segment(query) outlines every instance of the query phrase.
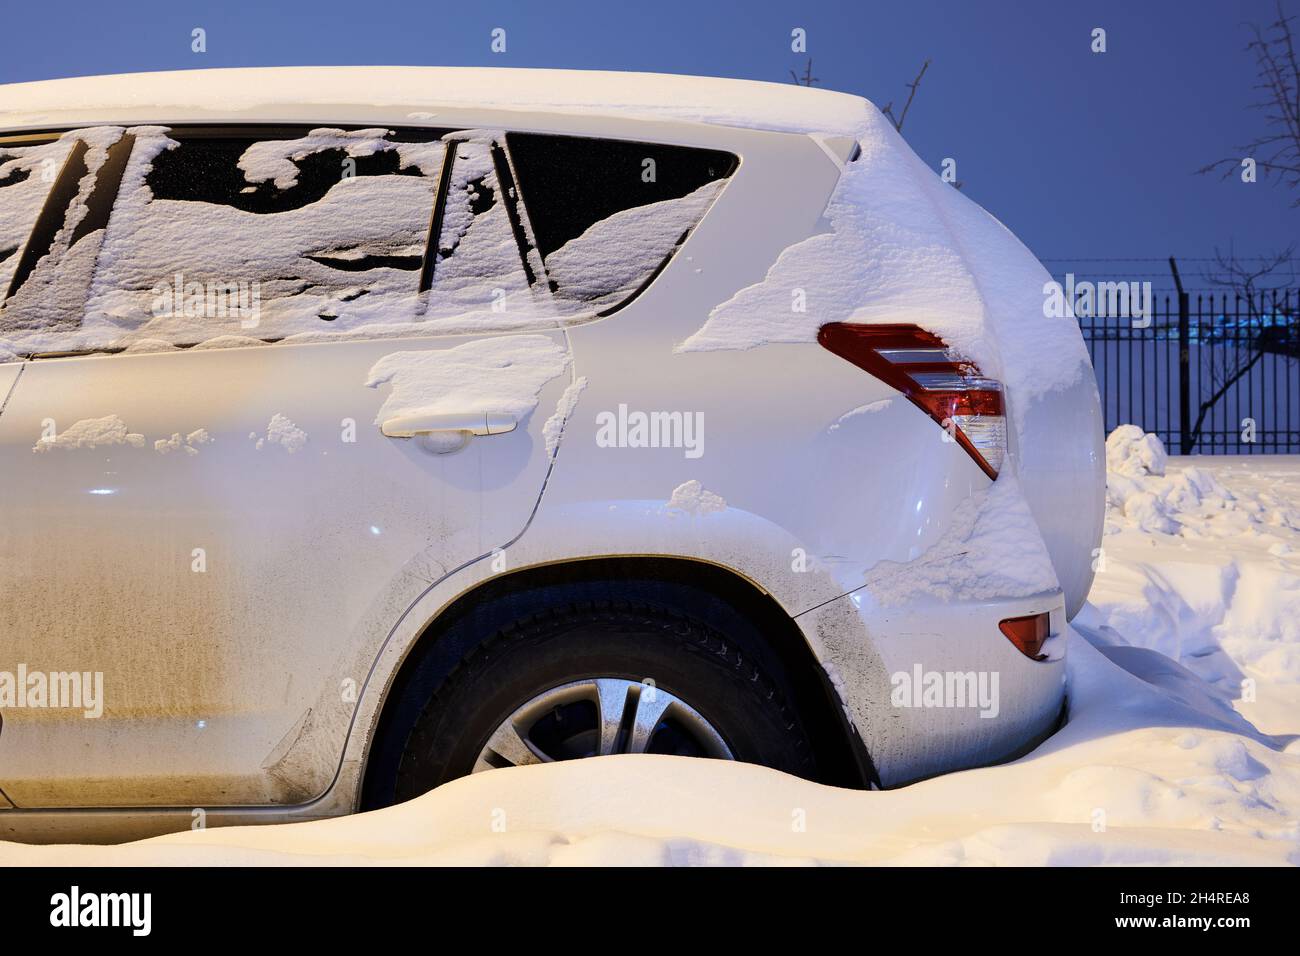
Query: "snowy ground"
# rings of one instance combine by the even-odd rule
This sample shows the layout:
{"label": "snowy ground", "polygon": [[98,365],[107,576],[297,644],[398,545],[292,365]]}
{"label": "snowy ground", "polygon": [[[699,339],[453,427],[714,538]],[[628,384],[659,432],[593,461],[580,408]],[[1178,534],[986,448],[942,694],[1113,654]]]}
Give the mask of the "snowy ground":
{"label": "snowy ground", "polygon": [[1164,451],[1138,430],[1120,430],[1107,443],[1111,467],[1104,561],[1070,649],[1072,706],[1068,725],[1031,754],[1012,764],[948,775],[892,792],[858,792],[822,787],[755,766],[670,757],[626,756],[498,771],[457,781],[411,803],[375,813],[316,823],[189,832],[118,847],[27,847],[0,843],[0,864],[72,865],[308,863],[593,864],[873,863],[894,864],[1300,864],[1300,457],[1164,459]]}

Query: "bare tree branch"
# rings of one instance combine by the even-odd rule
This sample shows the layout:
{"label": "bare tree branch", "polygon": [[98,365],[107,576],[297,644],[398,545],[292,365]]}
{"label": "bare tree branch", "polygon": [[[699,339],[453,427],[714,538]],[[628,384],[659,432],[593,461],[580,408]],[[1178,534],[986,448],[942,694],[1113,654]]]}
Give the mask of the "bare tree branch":
{"label": "bare tree branch", "polygon": [[[1264,131],[1254,139],[1238,148],[1241,155],[1219,159],[1197,170],[1200,175],[1220,171],[1225,179],[1239,169],[1244,159],[1251,158],[1266,178],[1271,175],[1288,189],[1300,189],[1300,60],[1297,56],[1292,25],[1294,17],[1285,13],[1281,0],[1276,0],[1276,20],[1264,27],[1255,24],[1249,25],[1253,39],[1244,48],[1255,55],[1258,81],[1253,87],[1261,97],[1248,107],[1263,113]],[[1300,194],[1291,204],[1300,207]]]}
{"label": "bare tree branch", "polygon": [[882,109],[882,113],[889,118],[897,131],[901,133],[905,119],[923,77],[931,62],[928,58],[923,64],[915,79],[907,85],[909,93],[900,115],[896,119],[892,109],[893,105],[892,101]]}
{"label": "bare tree branch", "polygon": [[1215,253],[1216,270],[1203,276],[1209,284],[1226,289],[1245,298],[1270,289],[1289,287],[1296,282],[1295,258],[1296,244],[1292,243],[1282,251],[1256,259],[1243,260],[1237,257],[1232,247],[1225,253],[1216,248]]}
{"label": "bare tree branch", "polygon": [[[1196,420],[1191,430],[1192,446],[1198,441],[1206,418],[1227,392],[1269,353],[1300,358],[1300,312],[1288,296],[1279,302],[1276,291],[1294,286],[1296,279],[1295,243],[1280,252],[1259,258],[1239,259],[1231,246],[1226,253],[1215,250],[1216,271],[1204,273],[1204,277],[1209,284],[1224,289],[1233,296],[1234,318],[1231,340],[1225,330],[1222,350],[1223,364],[1220,369],[1211,361],[1209,379],[1214,390],[1200,403]],[[1245,336],[1239,322],[1243,303],[1245,307]],[[1227,294],[1223,302],[1226,322]]]}
{"label": "bare tree branch", "polygon": [[792,69],[789,72],[794,83],[798,85],[802,85],[810,87],[819,82],[819,78],[812,76],[812,58],[809,56],[804,75],[801,79]]}

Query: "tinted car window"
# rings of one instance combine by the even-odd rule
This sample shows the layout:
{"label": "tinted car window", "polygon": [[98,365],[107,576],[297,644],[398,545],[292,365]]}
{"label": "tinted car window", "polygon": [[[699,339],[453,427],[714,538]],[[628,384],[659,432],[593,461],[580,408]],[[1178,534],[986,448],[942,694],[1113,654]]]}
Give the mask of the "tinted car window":
{"label": "tinted car window", "polygon": [[657,272],[699,221],[737,165],[734,155],[720,151],[637,142],[510,132],[506,138],[520,191],[548,282],[558,298],[606,310],[632,295]]}

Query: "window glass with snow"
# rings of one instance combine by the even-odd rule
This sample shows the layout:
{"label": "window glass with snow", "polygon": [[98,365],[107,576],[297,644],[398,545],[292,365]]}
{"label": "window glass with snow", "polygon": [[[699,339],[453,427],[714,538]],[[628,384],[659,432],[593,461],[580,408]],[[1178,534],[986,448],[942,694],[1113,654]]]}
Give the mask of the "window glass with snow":
{"label": "window glass with snow", "polygon": [[653,278],[703,215],[737,162],[728,153],[663,145],[493,131],[104,126],[0,145],[0,349],[23,354],[101,350],[144,350],[319,338],[347,334],[454,333],[557,326],[618,307]]}
{"label": "window glass with snow", "polygon": [[452,163],[438,234],[436,253],[423,279],[420,307],[426,319],[436,323],[452,322],[457,330],[496,329],[544,325],[556,315],[546,291],[536,283],[536,263],[527,243],[524,226],[509,178],[509,168],[496,136],[471,132],[454,136]]}
{"label": "window glass with snow", "polygon": [[0,296],[7,293],[26,242],[60,171],[63,167],[73,146],[73,140],[67,136],[0,143]]}
{"label": "window glass with snow", "polygon": [[[122,130],[105,128],[42,136],[0,145],[0,349],[7,351],[10,340],[35,336],[44,341],[49,331],[57,341],[57,333],[76,326],[108,210],[103,193],[93,194],[100,173],[112,175],[109,153],[122,136]],[[66,268],[51,268],[54,262],[65,262]]]}
{"label": "window glass with snow", "polygon": [[386,129],[346,130],[322,128],[291,137],[140,127],[101,251],[86,307],[85,332],[97,342],[118,338],[140,347],[155,341],[179,346],[219,341],[228,335],[272,341],[303,333],[347,331],[361,326],[410,322],[416,313],[419,275],[442,161],[443,143],[398,137]]}
{"label": "window glass with snow", "polygon": [[659,144],[526,133],[510,133],[505,137],[543,275],[562,311],[608,311],[637,294],[657,273],[699,222],[737,165],[735,157],[725,152]]}
{"label": "window glass with snow", "polygon": [[[275,131],[148,127],[125,129],[100,127],[66,134],[60,142],[70,155],[44,197],[26,198],[1,220],[6,236],[30,233],[0,308],[0,344],[20,353],[106,349],[148,349],[283,338],[379,326],[400,326],[420,318],[419,280],[445,148],[439,130],[407,136],[384,129]],[[30,166],[41,157],[18,157]]]}

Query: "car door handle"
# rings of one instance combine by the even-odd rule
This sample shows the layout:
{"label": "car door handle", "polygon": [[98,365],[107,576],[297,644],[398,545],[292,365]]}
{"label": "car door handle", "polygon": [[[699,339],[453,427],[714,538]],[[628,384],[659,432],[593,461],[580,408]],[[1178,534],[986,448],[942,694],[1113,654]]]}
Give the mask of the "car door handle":
{"label": "car door handle", "polygon": [[426,413],[417,411],[387,419],[381,425],[382,435],[394,438],[411,438],[420,435],[453,432],[462,432],[478,436],[502,434],[513,431],[519,423],[513,414],[477,412],[471,413]]}

